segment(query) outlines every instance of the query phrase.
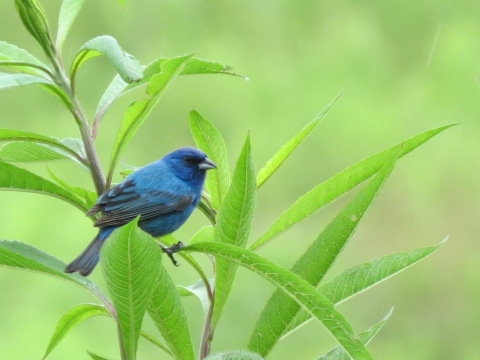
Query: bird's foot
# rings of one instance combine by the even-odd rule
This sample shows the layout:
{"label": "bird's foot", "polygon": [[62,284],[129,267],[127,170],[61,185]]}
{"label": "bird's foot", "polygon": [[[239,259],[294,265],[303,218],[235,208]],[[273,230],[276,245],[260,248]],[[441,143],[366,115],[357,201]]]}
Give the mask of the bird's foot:
{"label": "bird's foot", "polygon": [[164,253],[166,253],[169,258],[170,258],[172,262],[175,266],[179,266],[176,260],[174,259],[173,254],[181,250],[184,246],[184,244],[183,243],[179,241],[178,243],[173,245],[169,247],[165,247],[161,245],[159,245]]}

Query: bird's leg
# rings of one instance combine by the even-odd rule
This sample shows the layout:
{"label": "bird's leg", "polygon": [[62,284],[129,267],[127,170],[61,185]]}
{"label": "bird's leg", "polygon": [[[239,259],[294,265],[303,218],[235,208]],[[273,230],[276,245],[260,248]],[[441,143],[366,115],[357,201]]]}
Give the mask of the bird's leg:
{"label": "bird's leg", "polygon": [[169,247],[165,247],[161,245],[159,245],[164,253],[166,253],[169,258],[170,258],[172,262],[175,266],[179,266],[176,260],[174,259],[173,254],[181,250],[182,247],[184,247],[184,245],[183,243],[179,241],[178,243],[173,245]]}

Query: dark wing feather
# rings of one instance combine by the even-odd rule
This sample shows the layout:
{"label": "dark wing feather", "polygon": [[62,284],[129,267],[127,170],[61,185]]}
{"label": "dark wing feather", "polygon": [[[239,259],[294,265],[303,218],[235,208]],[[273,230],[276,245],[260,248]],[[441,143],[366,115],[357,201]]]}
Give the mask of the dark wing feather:
{"label": "dark wing feather", "polygon": [[86,215],[93,215],[101,210],[101,217],[95,221],[94,226],[98,227],[113,226],[120,226],[129,222],[140,214],[142,220],[153,218],[169,213],[184,210],[193,202],[193,198],[188,196],[180,196],[167,191],[151,190],[143,190],[142,196],[136,191],[134,182],[131,180],[120,184],[101,196]]}

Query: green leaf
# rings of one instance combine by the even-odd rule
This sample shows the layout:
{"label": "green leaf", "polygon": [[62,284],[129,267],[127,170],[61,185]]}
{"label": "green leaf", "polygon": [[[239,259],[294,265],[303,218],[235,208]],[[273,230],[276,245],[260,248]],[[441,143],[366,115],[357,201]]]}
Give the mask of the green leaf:
{"label": "green leaf", "polygon": [[116,99],[134,89],[148,83],[153,76],[162,72],[161,64],[169,59],[163,58],[165,59],[158,59],[146,66],[143,70],[143,76],[139,81],[130,83],[125,82],[119,75],[116,75],[103,94],[97,106],[94,123],[97,123],[101,120],[109,108]]}
{"label": "green leaf", "polygon": [[94,354],[88,351],[87,352],[92,359],[95,360],[109,360],[105,358]]}
{"label": "green leaf", "polygon": [[105,295],[88,279],[78,274],[66,274],[64,271],[66,264],[59,260],[27,244],[19,242],[2,240],[0,243],[0,266],[4,266],[13,268],[47,275],[70,282],[88,290],[104,303],[111,310],[111,305]]}
{"label": "green leaf", "polygon": [[[164,58],[158,58],[143,69],[143,75],[142,79],[136,82],[128,83],[122,80],[120,76],[116,75],[103,94],[97,106],[95,114],[95,122],[98,123],[103,117],[109,108],[116,99],[132,90],[141,86],[148,82],[153,76],[160,73],[162,64],[170,59]],[[237,76],[241,76],[228,72],[231,68],[217,63],[199,59],[191,58],[185,64],[185,66],[179,75],[201,74],[228,74]]]}
{"label": "green leaf", "polygon": [[217,224],[216,223],[216,218],[218,211],[214,209],[211,205],[209,195],[204,191],[203,190],[201,199],[198,205],[197,204],[197,209],[201,211],[207,218],[211,223],[213,225]]}
{"label": "green leaf", "polygon": [[283,163],[297,147],[310,133],[317,125],[323,118],[339,97],[342,94],[340,94],[329,104],[309,123],[298,133],[283,146],[271,159],[267,161],[266,165],[260,170],[257,176],[257,188],[260,188],[265,182]]}
{"label": "green leaf", "polygon": [[[92,304],[81,304],[69,310],[60,320],[51,339],[43,359],[45,359],[64,337],[76,326],[88,318],[98,315],[101,315],[112,318],[110,312],[103,306]],[[141,331],[141,336],[161,349],[171,356],[173,354],[160,342],[150,334],[144,331]]]}
{"label": "green leaf", "polygon": [[15,0],[15,6],[24,25],[30,33],[37,41],[40,44],[48,58],[53,62],[55,58],[55,49],[50,36],[48,24],[45,12],[37,0]]}
{"label": "green leaf", "polygon": [[0,89],[5,89],[17,86],[23,86],[35,84],[47,84],[53,86],[53,82],[45,78],[34,75],[26,74],[20,74],[16,73],[10,74],[4,73],[0,73]]}
{"label": "green leaf", "polygon": [[0,66],[5,67],[13,68],[20,71],[25,72],[32,73],[41,76],[45,76],[45,72],[48,72],[48,66],[44,64],[39,60],[25,50],[0,40]]}
{"label": "green leaf", "polygon": [[[372,180],[327,226],[319,235],[315,241],[294,265],[291,271],[304,279],[313,286],[317,286],[334,263],[355,231],[359,223],[374,200],[383,184],[390,174],[397,158],[400,148],[398,146],[396,154]],[[266,357],[292,322],[301,309],[299,304],[278,288],[269,299],[257,322],[250,338],[248,349]]]}
{"label": "green leaf", "polygon": [[22,142],[10,142],[0,148],[0,160],[6,162],[45,162],[52,161],[71,160],[65,153],[55,151],[44,145],[36,143]]}
{"label": "green leaf", "polygon": [[[192,296],[196,296],[200,301],[204,314],[207,314],[209,307],[210,303],[205,285],[205,283],[201,280],[197,281],[197,282],[190,286],[176,285],[176,289],[181,297]],[[209,281],[210,285],[213,285],[213,280]]]}
{"label": "green leaf", "polygon": [[[225,197],[218,214],[214,238],[215,242],[235,245],[242,248],[245,247],[248,239],[255,206],[255,192],[256,188],[255,179],[255,173],[252,161],[250,143],[250,138],[248,135],[236,165],[232,180],[232,183]],[[215,266],[215,304],[212,319],[212,329],[216,327],[228,297],[235,277],[237,266],[230,261],[222,259],[216,259]]]}
{"label": "green leaf", "polygon": [[85,161],[83,157],[83,148],[77,139],[70,139],[70,138],[61,140],[34,133],[10,129],[0,129],[0,142],[14,142],[18,141],[23,143],[28,142],[45,145],[52,150],[70,158],[85,167]]}
{"label": "green leaf", "polygon": [[248,80],[246,77],[241,75],[230,72],[233,68],[232,67],[220,64],[217,62],[212,62],[204,59],[192,58],[187,63],[184,69],[182,70],[181,75],[206,74],[224,74],[236,76],[241,77]]}
{"label": "green leaf", "polygon": [[293,273],[252,252],[233,245],[214,242],[208,242],[206,243],[198,243],[184,247],[181,251],[206,253],[224,259],[242,266],[265,278],[284,291],[304,307],[324,325],[337,340],[352,358],[356,360],[365,359],[372,359],[371,355],[360,341],[351,326],[341,314],[335,310],[333,304],[326,299],[311,285],[305,280]]}
{"label": "green leaf", "polygon": [[27,244],[14,241],[0,240],[0,265],[28,271],[35,272],[51,276],[74,283],[91,291],[95,294],[101,294],[94,284],[88,279],[77,274],[68,274],[64,273],[65,263]]}
{"label": "green leaf", "polygon": [[[129,84],[123,80],[118,74],[114,78],[107,88],[100,99],[95,112],[95,122],[98,123],[103,117],[106,113],[109,108],[113,103],[116,99],[127,92],[126,90]],[[145,77],[140,81],[130,84],[140,86],[144,84],[143,79],[144,81]]]}
{"label": "green leaf", "polygon": [[159,263],[161,259],[160,249],[152,238],[137,227],[138,218],[114,231],[101,250],[101,258],[102,268],[111,297],[117,313],[117,319],[122,338],[126,359],[135,359],[139,336],[145,311],[153,290],[159,277]]}
{"label": "green leaf", "polygon": [[192,244],[197,242],[201,242],[214,241],[215,228],[211,226],[208,226],[201,228],[191,239],[189,243]]}
{"label": "green leaf", "polygon": [[65,39],[70,29],[72,24],[79,12],[83,4],[84,0],[63,0],[59,15],[58,24],[58,30],[57,34],[56,43],[57,51],[60,51],[63,45]]}
{"label": "green leaf", "polygon": [[70,331],[76,326],[85,320],[89,318],[97,315],[101,315],[105,316],[110,317],[110,314],[107,309],[103,306],[98,305],[94,304],[82,304],[76,306],[63,315],[61,319],[60,319],[49,343],[43,359],[45,359],[51,352]]}
{"label": "green leaf", "polygon": [[105,55],[115,68],[123,80],[128,83],[139,81],[142,77],[142,68],[139,62],[131,55],[122,50],[115,39],[111,36],[103,35],[90,40],[81,47],[73,62],[71,72],[71,77],[73,80],[78,69],[84,62],[90,59],[101,55]]}
{"label": "green leaf", "polygon": [[[333,279],[319,287],[318,291],[330,301],[335,304],[338,304],[402,271],[428,256],[443,245],[444,241],[435,246],[417,249],[406,253],[398,253],[385,256],[376,259],[370,262],[364,263],[347,270]],[[309,314],[303,310],[301,310],[287,328],[282,338],[287,336],[311,318]]]}
{"label": "green leaf", "polygon": [[84,161],[78,161],[80,155],[72,156],[71,152],[66,152],[59,148],[40,143],[32,142],[14,141],[16,142],[9,142],[0,148],[0,160],[6,162],[40,162],[63,161],[73,161],[79,164],[84,170],[89,171],[89,170]]}
{"label": "green leaf", "polygon": [[[264,245],[292,227],[307,217],[341,196],[379,171],[389,160],[398,148],[398,144],[390,148],[365,159],[341,172],[324,182],[318,185],[295,202],[290,208],[283,212],[275,222],[254,244],[249,247],[252,251]],[[458,124],[452,124],[427,131],[403,142],[403,146],[399,155],[401,157],[407,154],[421,145],[439,133]]]}
{"label": "green leaf", "polygon": [[158,263],[160,275],[156,282],[156,286],[149,300],[147,310],[156,327],[161,334],[172,354],[175,359],[182,360],[194,360],[194,352],[187,319],[181,300],[174,283],[161,263]]}
{"label": "green leaf", "polygon": [[45,179],[26,170],[22,169],[10,164],[6,163],[0,161],[0,190],[11,190],[31,192],[52,196],[65,201],[76,207],[85,213],[88,209],[85,203],[74,194],[59,186]]}
{"label": "green leaf", "polygon": [[47,170],[50,176],[61,186],[72,193],[84,200],[86,208],[90,209],[95,203],[97,199],[97,195],[96,192],[92,191],[79,187],[72,186],[68,184],[55,175],[47,166]]}
{"label": "green leaf", "polygon": [[[366,346],[371,340],[380,330],[386,322],[391,315],[393,307],[386,316],[378,323],[359,335],[360,341]],[[349,355],[345,353],[345,351],[340,347],[336,347],[323,356],[317,359],[320,360],[349,360],[351,359]]]}
{"label": "green leaf", "polygon": [[194,110],[190,112],[189,124],[196,144],[199,149],[205,152],[210,159],[218,166],[214,171],[209,173],[206,178],[205,187],[210,196],[211,204],[213,208],[218,210],[229,188],[230,176],[226,147],[223,138],[215,127],[207,120]]}
{"label": "green leaf", "polygon": [[20,62],[32,63],[32,64],[48,69],[48,66],[43,63],[25,50],[20,48],[16,46],[0,40],[0,59],[5,60],[10,60]]}
{"label": "green leaf", "polygon": [[147,90],[148,98],[133,103],[128,108],[116,138],[110,161],[109,170],[106,184],[110,184],[112,179],[114,170],[120,156],[125,147],[156,104],[173,79],[179,74],[185,63],[191,56],[179,57],[163,62],[161,67],[162,72],[152,77],[148,83]]}
{"label": "green leaf", "polygon": [[209,355],[205,360],[263,360],[263,359],[260,355],[246,351],[242,350],[234,350],[236,351],[232,351],[214,354]]}

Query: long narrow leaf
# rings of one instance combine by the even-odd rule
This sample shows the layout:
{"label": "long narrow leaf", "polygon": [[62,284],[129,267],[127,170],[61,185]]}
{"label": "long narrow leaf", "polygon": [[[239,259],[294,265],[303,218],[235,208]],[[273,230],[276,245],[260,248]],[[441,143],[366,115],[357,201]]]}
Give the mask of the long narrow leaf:
{"label": "long narrow leaf", "polygon": [[271,159],[267,161],[266,165],[260,170],[257,176],[257,188],[260,188],[265,182],[283,163],[297,147],[311,132],[318,124],[323,118],[336,101],[340,95],[340,94],[329,104],[309,123],[298,133],[283,146]]}
{"label": "long narrow leaf", "polygon": [[[44,76],[46,71],[48,71],[48,66],[44,64],[39,60],[25,50],[17,47],[17,46],[7,43],[3,41],[0,41],[0,61],[7,63],[15,62],[27,65],[28,63],[31,67],[27,69],[24,65],[20,70],[36,74],[40,76]],[[44,69],[40,71],[39,69]]]}
{"label": "long narrow leaf", "polygon": [[111,36],[103,35],[90,40],[81,47],[74,60],[72,65],[71,74],[72,79],[74,78],[77,71],[80,66],[89,59],[97,56],[104,55],[107,57],[124,81],[128,83],[139,81],[142,77],[142,69],[140,63],[131,55],[122,50],[117,41]]}
{"label": "long narrow leaf", "polygon": [[85,320],[89,318],[94,316],[101,315],[109,317],[110,315],[107,309],[103,306],[98,305],[94,304],[82,304],[76,306],[63,315],[59,321],[50,341],[47,347],[47,349],[42,359],[45,359],[51,352],[70,331],[79,324]]}
{"label": "long narrow leaf", "polygon": [[83,4],[84,0],[63,0],[59,15],[58,24],[58,30],[57,34],[56,43],[57,51],[60,51],[63,45],[65,39],[70,29],[72,24],[79,12]]}
{"label": "long narrow leaf", "polygon": [[[370,262],[364,263],[347,270],[328,282],[320,286],[318,291],[329,300],[336,305],[373,286],[402,271],[423,259],[435,251],[443,245],[444,241],[435,246],[417,249],[406,253],[398,253],[385,256],[376,259]],[[312,317],[302,309],[298,314],[287,328],[282,338],[288,336]]]}
{"label": "long narrow leaf", "polygon": [[228,190],[230,181],[227,152],[223,138],[216,128],[207,120],[193,109],[190,113],[189,125],[197,147],[206,153],[209,158],[218,166],[214,171],[209,173],[206,180],[205,186],[210,196],[211,204],[214,209],[219,209],[223,199]]}
{"label": "long narrow leaf", "polygon": [[23,191],[37,193],[52,196],[65,201],[78,208],[84,213],[88,211],[88,208],[85,203],[74,194],[59,186],[45,179],[26,170],[22,169],[10,164],[6,163],[0,161],[0,191],[4,190]]}
{"label": "long narrow leaf", "polygon": [[0,266],[4,266],[26,271],[34,272],[47,275],[67,281],[86,289],[92,293],[105,304],[110,311],[113,311],[112,306],[106,296],[88,279],[78,274],[66,274],[64,271],[66,264],[59,260],[27,244],[19,242],[2,240],[0,243]]}
{"label": "long narrow leaf", "polygon": [[[77,195],[79,197],[84,200],[86,208],[90,209],[95,203],[97,199],[97,195],[96,192],[92,191],[79,187],[72,186],[68,184],[57,176],[47,167],[47,170],[50,176],[61,186],[72,193]],[[96,219],[93,216],[92,219]]]}
{"label": "long narrow leaf", "polygon": [[[161,64],[169,59],[165,58],[160,58],[147,65],[143,71],[143,76],[141,80],[136,82],[130,83],[123,81],[121,77],[116,75],[102,96],[97,107],[95,114],[95,120],[98,122],[104,115],[114,101],[121,96],[138,87],[143,85],[149,81],[151,77],[161,72]],[[222,65],[218,63],[195,58],[190,58],[186,63],[179,75],[204,74],[225,74],[244,77],[230,72],[231,67]]]}
{"label": "long narrow leaf", "polygon": [[33,272],[36,272],[55,277],[74,283],[77,285],[88,288],[92,288],[95,286],[88,279],[77,274],[67,274],[63,272],[66,264],[52,256],[45,253],[37,249],[30,245],[23,243],[14,241],[0,240],[0,265]]}
{"label": "long narrow leaf", "polygon": [[198,243],[182,248],[182,251],[206,253],[233,262],[246,268],[265,278],[284,291],[304,307],[324,325],[353,359],[356,360],[372,359],[371,355],[360,341],[350,325],[347,321],[339,312],[335,310],[333,304],[326,299],[311,285],[306,281],[293,273],[252,252],[233,245],[214,242],[209,242],[205,243]]}
{"label": "long narrow leaf", "polygon": [[[356,229],[359,223],[374,200],[385,181],[391,173],[399,152],[399,148],[397,148],[396,154],[372,180],[327,226],[303,255],[297,261],[293,266],[292,271],[316,287],[333,264],[346,245]],[[299,304],[278,288],[269,299],[257,322],[250,338],[248,349],[258,353],[263,356],[267,355],[285,332],[287,327],[291,324],[301,308]]]}
{"label": "long narrow leaf", "polygon": [[53,82],[45,78],[34,75],[26,74],[19,74],[15,73],[11,74],[4,73],[0,73],[0,89],[5,89],[17,86],[23,86],[35,84],[47,84],[53,86]]}
{"label": "long narrow leaf", "polygon": [[121,333],[123,346],[127,359],[135,359],[139,336],[143,319],[148,302],[159,277],[159,263],[161,259],[160,249],[152,238],[137,227],[138,219],[114,231],[101,250],[102,268],[111,297],[116,310],[119,328]]}
{"label": "long narrow leaf", "polygon": [[185,63],[191,57],[190,55],[165,61],[161,65],[162,72],[152,77],[149,82],[147,88],[147,93],[149,97],[143,100],[135,102],[129,106],[117,135],[111,157],[110,162],[107,183],[111,182],[114,170],[120,155],[129,141],[157,103],[161,96],[168,87],[170,83],[179,73],[182,69]]}
{"label": "long narrow leaf", "polygon": [[6,144],[0,148],[0,160],[6,162],[41,162],[64,161],[73,161],[80,165],[88,173],[89,169],[83,160],[79,161],[79,155],[72,156],[70,151],[68,152],[56,147],[52,147],[48,145],[34,142],[29,142],[18,141],[12,142]]}
{"label": "long narrow leaf", "polygon": [[[310,191],[298,199],[291,207],[284,211],[269,229],[257,240],[250,247],[251,251],[257,249],[297,224],[299,222],[341,196],[379,171],[390,159],[398,147],[397,145],[390,148],[365,159],[341,172],[324,182],[318,185]],[[427,131],[403,142],[403,146],[398,157],[402,157],[415,149],[433,137],[446,129],[456,125],[452,124]]]}
{"label": "long narrow leaf", "polygon": [[194,351],[187,319],[181,300],[174,283],[163,266],[159,262],[160,275],[156,283],[156,286],[148,303],[147,310],[156,327],[161,334],[174,358],[180,360],[194,360]]}
{"label": "long narrow leaf", "polygon": [[92,353],[88,351],[87,350],[88,355],[94,360],[109,360],[105,358]]}
{"label": "long narrow leaf", "polygon": [[[360,341],[366,346],[371,340],[381,329],[391,315],[393,307],[384,318],[378,323],[371,327],[367,330],[359,335]],[[317,359],[320,360],[351,360],[350,356],[340,347],[336,347],[323,356]]]}
{"label": "long narrow leaf", "polygon": [[22,142],[30,142],[45,145],[69,157],[75,161],[85,166],[85,161],[82,155],[82,148],[76,145],[76,139],[73,140],[69,139],[60,140],[50,137],[34,133],[19,130],[9,129],[0,129],[0,142],[13,142],[17,141]]}
{"label": "long narrow leaf", "polygon": [[[237,163],[233,176],[231,185],[220,208],[218,215],[214,238],[215,242],[235,245],[239,247],[244,248],[248,239],[255,205],[255,192],[256,188],[255,179],[255,174],[251,156],[250,139],[248,135]],[[215,328],[221,315],[232,286],[235,277],[237,266],[230,261],[222,259],[216,259],[215,266],[215,304],[212,317],[212,328]]]}
{"label": "long narrow leaf", "polygon": [[249,80],[245,76],[234,73],[230,71],[232,67],[220,64],[217,62],[212,62],[204,59],[192,58],[187,63],[184,69],[182,70],[181,75],[209,74],[223,74],[237,76]]}

